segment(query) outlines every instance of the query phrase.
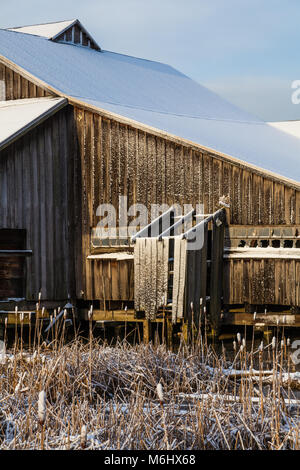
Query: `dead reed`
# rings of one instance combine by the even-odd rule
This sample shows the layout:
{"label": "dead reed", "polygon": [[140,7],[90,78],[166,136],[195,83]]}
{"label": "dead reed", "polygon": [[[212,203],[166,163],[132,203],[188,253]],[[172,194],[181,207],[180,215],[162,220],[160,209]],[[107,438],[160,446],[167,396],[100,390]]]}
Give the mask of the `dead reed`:
{"label": "dead reed", "polygon": [[255,351],[252,337],[250,349],[240,333],[234,343],[234,358],[229,360],[225,349],[218,355],[201,334],[191,348],[182,341],[177,352],[172,352],[163,344],[140,344],[132,346],[125,339],[112,346],[93,337],[91,309],[89,317],[89,336],[87,342],[77,334],[75,340],[67,345],[64,341],[66,314],[62,314],[60,327],[56,322],[48,331],[48,345],[41,336],[41,320],[36,328],[34,346],[26,350],[16,328],[14,347],[2,356],[0,366],[0,449],[166,449],[177,450],[200,449],[300,449],[299,428],[299,416],[300,402],[294,397],[292,385],[300,384],[297,374],[291,372],[285,338],[281,344],[274,338],[271,344],[263,344]]}

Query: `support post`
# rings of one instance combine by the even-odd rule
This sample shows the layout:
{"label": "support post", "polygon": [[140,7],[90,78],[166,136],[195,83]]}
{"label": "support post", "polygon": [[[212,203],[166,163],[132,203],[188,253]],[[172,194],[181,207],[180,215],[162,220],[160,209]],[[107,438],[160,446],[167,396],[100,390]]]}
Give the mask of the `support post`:
{"label": "support post", "polygon": [[272,330],[267,326],[266,325],[263,329],[263,334],[265,341],[266,339],[267,344],[270,344],[272,337]]}
{"label": "support post", "polygon": [[224,238],[224,228],[226,220],[225,210],[222,214],[214,217],[212,222],[213,226],[212,236],[211,259],[211,271],[210,294],[210,317],[212,328],[218,335],[220,325],[221,309],[222,305],[223,283],[223,260]]}
{"label": "support post", "polygon": [[184,321],[182,323],[182,333],[183,339],[186,344],[188,343],[188,323]]}
{"label": "support post", "polygon": [[143,321],[143,342],[145,343],[149,343],[151,339],[151,322],[147,319]]}
{"label": "support post", "polygon": [[172,321],[168,319],[167,322],[167,345],[170,350],[174,349],[173,348],[173,326]]}

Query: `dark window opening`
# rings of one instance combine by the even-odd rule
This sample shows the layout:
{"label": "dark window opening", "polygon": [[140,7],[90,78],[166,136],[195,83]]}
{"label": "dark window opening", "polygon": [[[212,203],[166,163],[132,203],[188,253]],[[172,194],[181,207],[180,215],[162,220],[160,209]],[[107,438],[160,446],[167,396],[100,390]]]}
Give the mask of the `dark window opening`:
{"label": "dark window opening", "polygon": [[280,240],[272,240],[272,247],[275,248],[280,248]]}
{"label": "dark window opening", "polygon": [[300,248],[300,240],[297,240],[296,243],[295,247],[296,245],[296,248]]}
{"label": "dark window opening", "polygon": [[238,247],[245,247],[246,246],[246,242],[244,240],[240,240]]}
{"label": "dark window opening", "polygon": [[65,35],[66,33],[66,41],[71,42],[72,40],[72,28],[70,28],[66,31]]}
{"label": "dark window opening", "polygon": [[250,245],[251,248],[255,248],[259,245],[258,244],[257,240],[251,240]]}
{"label": "dark window opening", "polygon": [[260,244],[261,248],[267,248],[269,245],[269,240],[261,240]]}
{"label": "dark window opening", "polygon": [[284,240],[284,248],[293,248],[293,240]]}
{"label": "dark window opening", "polygon": [[0,299],[17,298],[23,298],[25,290],[25,257],[16,254],[14,251],[25,250],[26,246],[26,230],[4,229],[0,229]]}
{"label": "dark window opening", "polygon": [[76,44],[80,43],[80,29],[76,24],[74,27],[74,43]]}

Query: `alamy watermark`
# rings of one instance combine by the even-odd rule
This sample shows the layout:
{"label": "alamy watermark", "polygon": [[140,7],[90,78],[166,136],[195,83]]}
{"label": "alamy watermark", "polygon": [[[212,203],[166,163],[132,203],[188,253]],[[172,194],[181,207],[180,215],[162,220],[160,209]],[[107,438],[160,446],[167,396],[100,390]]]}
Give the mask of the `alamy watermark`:
{"label": "alamy watermark", "polygon": [[291,85],[291,87],[294,91],[292,92],[291,99],[292,103],[296,105],[300,104],[300,80],[294,80]]}
{"label": "alamy watermark", "polygon": [[[171,206],[167,204],[151,204],[149,209],[143,204],[134,204],[128,207],[128,200],[127,196],[119,196],[118,209],[114,205],[108,203],[99,205],[96,211],[96,216],[100,218],[96,228],[93,233],[95,237],[103,239],[108,238],[131,238],[144,228],[151,223],[149,236],[153,237],[157,237],[165,232],[169,235],[168,229],[182,218],[190,214],[190,216],[183,219],[181,223],[176,224],[172,232],[172,236],[183,236],[188,239],[187,250],[198,250],[202,248],[204,243],[204,222],[205,217],[203,204],[198,204],[194,207],[190,204],[175,204]],[[193,219],[192,212],[195,208],[196,223],[193,227]]]}

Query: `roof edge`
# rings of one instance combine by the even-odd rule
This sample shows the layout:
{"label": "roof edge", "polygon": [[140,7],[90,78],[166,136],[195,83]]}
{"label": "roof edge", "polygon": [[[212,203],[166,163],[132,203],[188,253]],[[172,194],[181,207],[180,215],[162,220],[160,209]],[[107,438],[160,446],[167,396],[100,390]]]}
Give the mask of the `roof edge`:
{"label": "roof edge", "polygon": [[244,169],[248,168],[252,171],[261,176],[264,176],[277,182],[288,185],[296,190],[300,190],[300,183],[287,177],[262,168],[232,156],[194,142],[142,123],[95,106],[85,102],[59,91],[45,82],[28,72],[24,69],[8,59],[4,56],[0,55],[0,62],[1,62],[10,67],[15,69],[15,71],[21,74],[38,85],[58,96],[65,98],[69,101],[70,104],[74,104],[90,110],[95,111],[104,116],[110,118],[117,120],[122,123],[130,125],[141,130],[150,132],[160,137],[167,138],[177,143],[191,147],[195,150],[199,150],[215,154],[213,155],[223,161],[227,161]]}
{"label": "roof edge", "polygon": [[72,18],[73,19],[65,20],[55,21],[43,23],[38,23],[27,25],[17,26],[6,28],[4,29],[9,30],[19,29],[21,28],[35,26],[44,26],[49,24],[53,24],[62,23],[70,21],[76,21],[76,19]]}
{"label": "roof edge", "polygon": [[[22,127],[17,131],[0,143],[0,151],[4,150],[5,148],[25,135],[30,131],[42,123],[57,112],[63,108],[68,104],[68,100],[65,98],[56,97],[54,98],[49,98],[48,97],[49,101],[53,100],[57,100],[57,103],[55,105],[38,116],[28,124]],[[34,100],[38,100],[39,98],[31,98]],[[41,98],[43,100],[48,98]]]}
{"label": "roof edge", "polygon": [[0,54],[0,63],[10,68],[14,71],[20,74],[26,79],[27,79],[33,83],[46,91],[53,93],[53,96],[58,96],[58,95],[57,91],[46,83],[36,77],[29,72],[24,69],[8,59],[4,56]]}
{"label": "roof edge", "polygon": [[156,136],[169,139],[178,144],[187,146],[196,151],[203,151],[222,161],[228,162],[238,166],[243,169],[248,169],[261,176],[269,178],[276,182],[288,185],[299,191],[300,189],[300,182],[271,171],[260,167],[219,151],[210,147],[205,146],[162,130],[131,119],[85,102],[71,96],[68,96],[69,103],[97,113],[105,117],[114,119],[124,124],[130,125],[135,128],[146,132],[150,132]]}

